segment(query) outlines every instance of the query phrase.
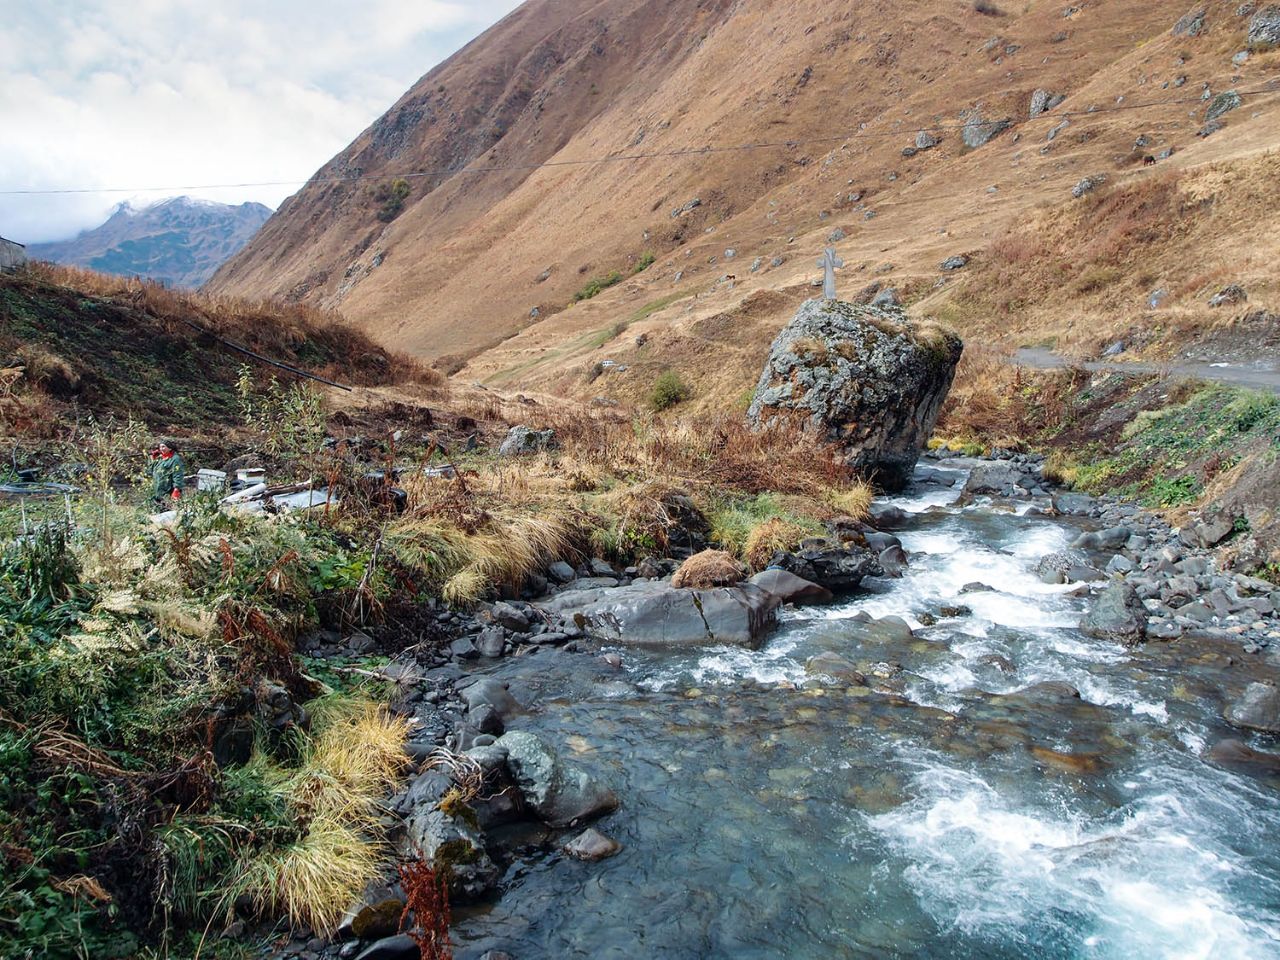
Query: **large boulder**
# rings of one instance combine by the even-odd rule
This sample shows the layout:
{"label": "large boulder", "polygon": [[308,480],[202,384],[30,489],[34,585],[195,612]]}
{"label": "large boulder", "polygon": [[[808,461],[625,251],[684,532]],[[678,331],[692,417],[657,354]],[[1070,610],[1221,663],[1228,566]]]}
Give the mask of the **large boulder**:
{"label": "large boulder", "polygon": [[1012,119],[1007,117],[997,120],[985,120],[979,106],[970,110],[962,112],[961,117],[964,123],[961,132],[961,138],[964,145],[970,149],[976,149],[984,145],[1006,129],[1012,126]]}
{"label": "large boulder", "polygon": [[831,603],[835,597],[830,590],[823,586],[809,581],[781,568],[770,568],[754,575],[749,581],[774,596],[783,604],[792,603],[801,605]]}
{"label": "large boulder", "polygon": [[644,582],[623,587],[565,591],[541,605],[546,612],[572,622],[602,639],[629,646],[676,647],[731,645],[758,649],[774,624],[780,598],[749,582],[735,586],[704,589],[678,588],[663,582]]}
{"label": "large boulder", "polygon": [[546,742],[534,734],[520,731],[505,734],[495,744],[508,752],[506,762],[525,803],[540,819],[553,826],[564,826],[610,812],[618,807],[618,800],[613,791],[594,780],[582,770],[564,762]]}
{"label": "large boulder", "polygon": [[1146,610],[1134,587],[1126,581],[1118,580],[1111,582],[1098,596],[1080,625],[1082,632],[1095,638],[1113,640],[1132,645],[1144,639],[1146,631]]}
{"label": "large boulder", "polygon": [[963,345],[958,336],[935,329],[923,329],[909,321],[903,309],[889,305],[857,305],[840,301],[809,300],[774,340],[747,416],[756,427],[792,422],[820,441],[837,445],[850,467],[873,476],[887,490],[900,490],[907,484],[953,380]]}
{"label": "large boulder", "polygon": [[511,427],[499,448],[498,455],[504,458],[539,452],[552,448],[555,444],[555,431],[549,428],[541,430],[532,429],[523,424]]}
{"label": "large boulder", "polygon": [[1223,713],[1227,722],[1236,727],[1273,734],[1280,733],[1280,689],[1268,684],[1252,681],[1238,699],[1229,703]]}

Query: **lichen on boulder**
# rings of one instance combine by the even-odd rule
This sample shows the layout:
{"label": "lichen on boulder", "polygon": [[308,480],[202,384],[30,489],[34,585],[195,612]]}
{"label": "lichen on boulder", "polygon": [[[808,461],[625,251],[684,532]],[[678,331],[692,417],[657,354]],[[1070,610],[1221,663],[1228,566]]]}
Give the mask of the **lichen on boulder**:
{"label": "lichen on boulder", "polygon": [[911,322],[901,308],[891,305],[857,305],[840,301],[809,300],[774,340],[747,416],[754,427],[790,422],[823,443],[831,443],[841,450],[846,463],[889,491],[904,487],[935,424],[964,346],[957,335]]}

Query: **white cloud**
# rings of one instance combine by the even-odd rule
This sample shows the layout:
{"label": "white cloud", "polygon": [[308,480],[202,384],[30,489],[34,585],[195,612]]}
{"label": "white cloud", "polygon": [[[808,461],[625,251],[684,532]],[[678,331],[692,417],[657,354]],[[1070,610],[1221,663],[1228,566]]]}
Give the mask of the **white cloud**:
{"label": "white cloud", "polygon": [[254,200],[275,206],[297,186],[189,189],[198,185],[303,180],[352,140],[423,73],[518,5],[519,0],[381,0],[361,7],[327,0],[79,0],[57,3],[49,0],[8,11],[0,40],[0,108],[5,140],[0,152],[0,190],[131,188],[127,192],[0,196],[0,235],[24,242],[59,239],[99,223],[121,199],[148,201],[181,192],[227,202]]}

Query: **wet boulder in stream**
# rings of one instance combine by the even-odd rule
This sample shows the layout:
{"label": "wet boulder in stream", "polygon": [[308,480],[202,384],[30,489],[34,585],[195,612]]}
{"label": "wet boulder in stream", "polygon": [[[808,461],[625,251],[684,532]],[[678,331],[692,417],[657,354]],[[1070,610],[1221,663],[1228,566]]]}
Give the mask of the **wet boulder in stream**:
{"label": "wet boulder in stream", "polygon": [[613,791],[593,779],[579,768],[564,762],[546,742],[534,734],[518,731],[505,734],[495,745],[507,751],[506,763],[525,803],[540,819],[553,826],[563,826],[607,813],[617,808],[618,800]]}
{"label": "wet boulder in stream", "polygon": [[1224,713],[1226,721],[1236,727],[1273,734],[1280,733],[1280,690],[1270,684],[1251,682],[1239,698],[1229,703]]}
{"label": "wet boulder in stream", "polygon": [[823,586],[804,579],[786,570],[778,568],[770,568],[754,575],[749,581],[776,597],[781,603],[808,604],[823,604],[832,602],[834,596],[830,590]]}
{"label": "wet boulder in stream", "polygon": [[868,549],[851,545],[840,545],[829,541],[824,544],[811,546],[794,553],[778,552],[771,559],[769,568],[782,570],[836,593],[848,592],[857,588],[864,578],[884,576],[885,571],[878,557]]}
{"label": "wet boulder in stream", "polygon": [[1146,610],[1134,587],[1126,581],[1116,580],[1111,582],[1096,598],[1080,625],[1082,632],[1091,637],[1116,641],[1129,645],[1137,644],[1144,639],[1146,632]]}
{"label": "wet boulder in stream", "polygon": [[747,414],[748,422],[757,428],[789,422],[821,441],[834,444],[851,467],[868,475],[887,490],[898,491],[906,485],[948,393],[962,350],[962,341],[954,334],[913,324],[901,308],[890,305],[859,305],[833,300],[807,300],[774,341]]}
{"label": "wet boulder in stream", "polygon": [[498,869],[487,853],[483,836],[477,828],[465,819],[450,817],[433,802],[418,806],[407,820],[405,835],[409,851],[418,850],[434,868],[444,870],[449,879],[450,896],[457,901],[472,900],[482,897],[496,886],[499,876]]}

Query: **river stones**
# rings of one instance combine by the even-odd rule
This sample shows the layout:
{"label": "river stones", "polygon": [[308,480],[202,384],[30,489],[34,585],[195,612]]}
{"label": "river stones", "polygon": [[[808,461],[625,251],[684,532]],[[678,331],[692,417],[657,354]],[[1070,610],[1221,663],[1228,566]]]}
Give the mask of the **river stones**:
{"label": "river stones", "polygon": [[468,710],[474,710],[483,705],[492,706],[505,720],[523,710],[521,705],[510,693],[504,683],[491,677],[480,677],[464,686],[460,681],[458,691],[467,706]]}
{"label": "river stones", "polygon": [[615,855],[622,849],[621,843],[593,828],[588,828],[561,848],[565,854],[576,859],[591,862],[599,861]]}
{"label": "river stones", "polygon": [[767,569],[751,577],[749,582],[772,594],[783,604],[823,604],[833,602],[834,594],[826,587],[806,580],[784,569]]}
{"label": "river stones", "polygon": [[857,588],[865,577],[878,577],[885,573],[877,557],[871,550],[853,545],[844,545],[820,541],[814,545],[794,553],[778,552],[770,560],[770,568],[783,570],[837,593],[850,591]]}
{"label": "river stones", "polygon": [[495,744],[507,750],[507,765],[526,804],[542,820],[553,826],[563,826],[609,812],[617,808],[618,800],[613,791],[594,780],[582,770],[562,760],[545,741],[531,733],[518,731],[505,734]]}
{"label": "river stones", "polygon": [[572,622],[601,639],[625,645],[653,647],[677,647],[731,645],[757,649],[776,622],[776,609],[780,602],[775,595],[752,583],[708,589],[678,589],[665,582],[646,582],[613,589],[571,590],[542,604],[543,611]]}
{"label": "river stones", "polygon": [[1144,639],[1146,630],[1146,611],[1133,586],[1124,581],[1112,581],[1095,599],[1091,608],[1081,622],[1080,628],[1086,635],[1100,639],[1112,640],[1129,645],[1137,644]]}
{"label": "river stones", "polygon": [[1227,722],[1236,727],[1268,733],[1280,733],[1280,689],[1265,683],[1255,682],[1249,684],[1241,696],[1227,705],[1224,715]]}

